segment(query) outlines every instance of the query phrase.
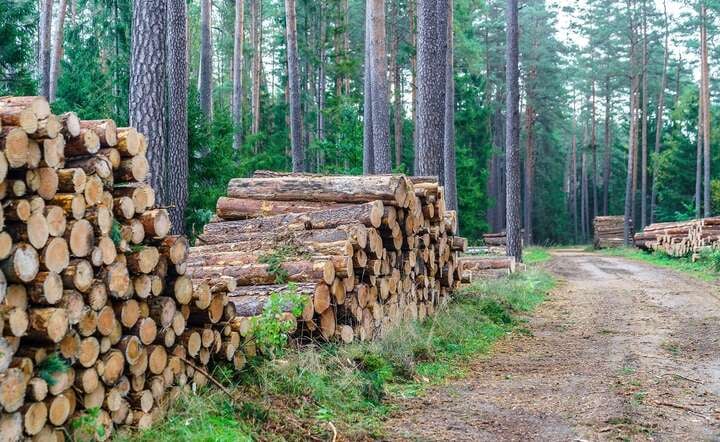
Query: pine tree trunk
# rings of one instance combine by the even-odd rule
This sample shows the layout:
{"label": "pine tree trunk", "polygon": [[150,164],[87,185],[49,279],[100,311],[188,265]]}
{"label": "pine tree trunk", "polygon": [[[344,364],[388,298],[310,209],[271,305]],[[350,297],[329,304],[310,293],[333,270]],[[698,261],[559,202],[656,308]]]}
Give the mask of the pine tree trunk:
{"label": "pine tree trunk", "polygon": [[663,119],[665,99],[665,91],[667,84],[667,73],[669,54],[669,27],[666,1],[664,0],[663,4],[665,24],[665,32],[664,55],[660,89],[658,95],[658,102],[657,109],[655,142],[651,193],[650,216],[650,224],[655,223],[655,216],[657,200],[657,179],[659,171],[659,163],[658,159],[662,148]]}
{"label": "pine tree trunk", "polygon": [[60,0],[58,12],[57,25],[54,44],[53,53],[51,64],[49,91],[49,102],[55,102],[57,91],[57,85],[63,51],[64,33],[64,25],[66,14],[67,4],[67,0]]}
{"label": "pine tree trunk", "polygon": [[38,75],[41,95],[47,97],[49,96],[50,88],[51,54],[51,41],[53,0],[40,0],[40,20],[38,25],[40,41],[39,50],[39,61],[38,65],[39,71]]}
{"label": "pine tree trunk", "polygon": [[167,36],[167,76],[168,119],[167,164],[172,165],[172,172],[167,174],[166,196],[165,201],[169,206],[169,213],[174,234],[180,234],[184,232],[184,216],[188,200],[188,118],[187,114],[188,64],[187,29],[187,6],[185,0],[167,0],[168,15],[167,22],[168,29]]}
{"label": "pine tree trunk", "polygon": [[[326,39],[325,18],[323,11],[323,5],[320,1],[320,9],[321,7],[319,30],[320,35],[319,48],[318,85],[317,83],[317,104],[318,108],[317,117],[317,137],[319,141],[323,141],[325,138],[325,123],[324,118],[326,81],[325,76],[325,57],[326,59],[325,50]],[[323,151],[319,149],[318,167],[319,171],[323,166],[324,160],[323,156]]]}
{"label": "pine tree trunk", "polygon": [[375,158],[373,146],[374,137],[372,133],[373,127],[372,90],[372,54],[373,50],[372,45],[372,9],[370,0],[366,1],[365,28],[365,38],[364,71],[363,84],[364,88],[363,93],[364,102],[363,129],[363,173],[367,175],[375,173],[374,162]]}
{"label": "pine tree trunk", "polygon": [[243,138],[243,120],[242,116],[243,94],[243,81],[244,59],[243,49],[244,37],[244,0],[235,0],[235,7],[234,39],[233,54],[233,85],[232,108],[234,130],[233,145],[236,150],[241,149]]}
{"label": "pine tree trunk", "polygon": [[578,208],[577,191],[578,187],[577,180],[577,118],[574,105],[573,106],[573,115],[572,130],[570,170],[571,175],[570,179],[571,193],[571,202],[570,202],[573,221],[574,241],[577,242],[579,238],[578,235]]}
{"label": "pine tree trunk", "polygon": [[703,115],[704,111],[702,85],[699,90],[698,105],[697,143],[696,152],[696,171],[695,194],[695,217],[698,219],[702,217],[702,188],[703,170],[702,166],[703,162],[703,141],[704,129],[703,131],[704,120]]}
{"label": "pine tree trunk", "polygon": [[608,74],[605,79],[605,110],[604,133],[605,152],[604,153],[604,168],[603,179],[604,183],[603,194],[603,213],[606,217],[609,213],[609,191],[612,167],[612,146],[610,121],[611,107],[611,102],[610,79]]}
{"label": "pine tree trunk", "polygon": [[444,179],[445,199],[447,208],[451,210],[458,210],[456,174],[456,157],[454,117],[455,99],[454,66],[454,56],[453,52],[454,48],[453,37],[453,0],[448,0],[447,37],[448,46],[446,52],[446,78],[445,107],[444,111],[445,115],[444,132]]}
{"label": "pine tree trunk", "polygon": [[[350,57],[349,22],[349,0],[343,0],[343,59],[346,63]],[[344,79],[344,94],[349,97],[350,94],[350,77],[346,72]]]}
{"label": "pine tree trunk", "polygon": [[399,25],[399,0],[392,0],[392,20],[393,36],[391,54],[394,96],[393,100],[394,104],[394,134],[395,156],[395,165],[398,169],[402,165],[403,151],[403,122],[402,83],[401,70],[399,60],[400,26]]}
{"label": "pine tree trunk", "polygon": [[165,97],[166,63],[166,9],[164,0],[134,1],[132,35],[132,57],[130,77],[129,110],[130,124],[147,137],[147,158],[150,168],[150,183],[155,191],[158,204],[163,204],[165,200],[164,170],[165,160]]}
{"label": "pine tree trunk", "polygon": [[288,71],[290,119],[290,130],[292,161],[292,168],[293,172],[303,172],[305,169],[304,151],[301,142],[301,123],[300,106],[299,83],[297,39],[296,11],[295,0],[285,0],[286,24],[287,53]]}
{"label": "pine tree trunk", "polygon": [[524,240],[526,245],[532,245],[532,228],[533,193],[534,171],[534,134],[533,130],[534,126],[535,112],[530,99],[527,95],[527,90],[526,93],[525,125],[526,141],[525,172],[525,178],[524,182],[525,188],[524,208],[523,212],[524,216]]}
{"label": "pine tree trunk", "polygon": [[411,109],[412,131],[412,136],[413,148],[417,147],[417,0],[408,0],[410,8],[409,17],[410,24],[411,42],[410,68],[411,70],[411,83],[410,87],[411,91]]}
{"label": "pine tree trunk", "polygon": [[372,128],[374,163],[373,161],[374,173],[390,173],[392,168],[389,135],[389,113],[386,38],[385,11],[385,0],[367,0],[372,4],[371,13],[372,41],[371,64]]}
{"label": "pine tree trunk", "polygon": [[704,98],[703,103],[704,108],[703,117],[704,121],[703,128],[704,135],[703,140],[704,172],[704,217],[709,217],[712,215],[711,198],[711,164],[710,131],[710,103],[709,80],[708,50],[707,37],[707,8],[703,1],[702,8],[702,36],[701,43],[703,47],[702,55],[703,87]]}
{"label": "pine tree trunk", "polygon": [[[636,117],[637,97],[639,86],[639,76],[636,70],[635,43],[636,45],[635,28],[633,19],[631,18],[629,31],[630,39],[630,51],[629,55],[630,63],[631,86],[630,91],[630,122],[628,148],[627,171],[624,211],[624,240],[625,246],[629,246],[632,223],[634,223],[633,213],[634,203],[634,193],[633,182],[634,184],[635,145],[637,142],[637,122]],[[631,0],[627,0],[628,10],[631,14]]]}
{"label": "pine tree trunk", "polygon": [[[251,78],[252,82],[251,89],[251,100],[252,116],[251,133],[254,135],[259,132],[260,120],[260,93],[261,85],[262,53],[261,41],[262,31],[262,9],[261,0],[251,0],[251,37],[253,50],[252,61],[252,73]],[[253,151],[257,154],[257,146],[253,146]]]}
{"label": "pine tree trunk", "polygon": [[591,220],[598,215],[598,173],[597,150],[596,123],[596,95],[595,80],[593,79],[592,84],[592,88],[591,131],[592,177],[592,194],[593,210],[590,215]]}
{"label": "pine tree trunk", "polygon": [[648,63],[646,2],[643,0],[642,7],[643,28],[642,65],[642,100],[641,141],[641,204],[640,227],[642,230],[647,224],[647,216],[648,188],[647,184],[648,177],[647,173],[648,167],[648,138],[647,129],[648,119],[647,115],[648,109]]}
{"label": "pine tree trunk", "polygon": [[442,151],[444,132],[445,81],[446,73],[445,69],[447,42],[446,34],[447,18],[447,0],[418,0],[418,36],[417,55],[418,59],[417,74],[418,87],[417,106],[417,142],[415,148],[415,174],[437,176],[444,182],[443,177]]}
{"label": "pine tree trunk", "polygon": [[[516,258],[517,262],[522,262],[521,219],[521,190],[519,136],[519,82],[518,15],[518,0],[507,0],[507,7],[506,12],[507,16],[506,71],[507,107],[506,114],[506,168],[507,190],[506,195],[507,201],[506,208],[507,212],[506,216],[507,222],[506,230],[507,234],[507,254]],[[420,146],[424,143],[421,135]]]}
{"label": "pine tree trunk", "polygon": [[202,111],[209,121],[212,121],[212,77],[213,73],[212,60],[212,44],[211,27],[212,5],[211,0],[200,0],[201,10],[201,20],[200,73],[199,78],[200,88],[199,92],[200,100],[200,106]]}

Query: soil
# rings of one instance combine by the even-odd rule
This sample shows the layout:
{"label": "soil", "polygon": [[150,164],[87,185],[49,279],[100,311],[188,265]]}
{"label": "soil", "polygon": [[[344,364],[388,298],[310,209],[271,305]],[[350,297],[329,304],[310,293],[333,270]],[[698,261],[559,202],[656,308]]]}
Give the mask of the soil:
{"label": "soil", "polygon": [[703,282],[676,272],[625,259],[572,250],[553,252],[553,259],[545,266],[559,277],[561,285],[528,319],[527,333],[515,333],[498,343],[490,354],[469,364],[467,377],[432,388],[422,397],[405,401],[387,425],[390,440],[509,441],[602,441],[606,440],[669,441],[691,441],[720,440],[720,286]]}

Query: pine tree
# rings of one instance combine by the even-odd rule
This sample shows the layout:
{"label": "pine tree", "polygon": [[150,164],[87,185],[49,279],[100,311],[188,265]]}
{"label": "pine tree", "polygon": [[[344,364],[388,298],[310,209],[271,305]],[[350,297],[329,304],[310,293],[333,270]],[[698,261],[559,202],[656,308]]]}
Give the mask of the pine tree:
{"label": "pine tree", "polygon": [[507,255],[515,257],[518,261],[522,261],[521,218],[521,190],[519,139],[519,89],[518,4],[518,0],[507,0],[507,42],[506,46],[507,56],[506,70],[507,74],[506,85],[507,89],[506,130],[506,164],[507,186]]}

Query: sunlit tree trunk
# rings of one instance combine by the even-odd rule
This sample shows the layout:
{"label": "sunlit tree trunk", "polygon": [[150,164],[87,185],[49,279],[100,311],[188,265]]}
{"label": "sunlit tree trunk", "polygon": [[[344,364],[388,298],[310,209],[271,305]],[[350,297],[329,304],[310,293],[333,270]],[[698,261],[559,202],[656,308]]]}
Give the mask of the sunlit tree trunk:
{"label": "sunlit tree trunk", "polygon": [[208,119],[212,121],[212,79],[213,71],[212,62],[213,52],[211,29],[212,4],[211,0],[200,0],[201,10],[201,22],[200,71],[199,80],[200,86],[199,93],[201,110]]}
{"label": "sunlit tree trunk", "polygon": [[57,21],[57,27],[56,31],[51,64],[50,77],[49,92],[48,97],[51,102],[55,101],[57,93],[57,86],[61,60],[63,55],[64,31],[64,25],[66,14],[67,4],[67,0],[60,0]]}
{"label": "sunlit tree trunk", "polygon": [[233,85],[232,108],[234,130],[233,145],[236,150],[241,148],[243,139],[243,120],[242,116],[243,106],[243,81],[244,59],[243,50],[244,44],[244,0],[235,0],[235,7],[234,35],[233,56]]}
{"label": "sunlit tree trunk", "polygon": [[53,0],[40,0],[40,15],[38,27],[39,33],[39,61],[38,59],[40,94],[48,98],[50,90],[51,53],[51,45]]}
{"label": "sunlit tree trunk", "polygon": [[295,172],[303,172],[305,169],[304,149],[301,143],[301,124],[300,105],[299,82],[297,38],[296,11],[295,0],[285,0],[286,24],[287,53],[290,115],[290,130],[292,161],[292,170]]}

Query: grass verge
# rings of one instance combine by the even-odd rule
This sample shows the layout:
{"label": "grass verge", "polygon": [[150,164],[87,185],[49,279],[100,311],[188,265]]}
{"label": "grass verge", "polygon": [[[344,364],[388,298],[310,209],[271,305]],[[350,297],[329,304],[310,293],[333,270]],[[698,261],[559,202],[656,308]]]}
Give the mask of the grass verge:
{"label": "grass verge", "polygon": [[621,248],[603,249],[599,252],[608,256],[616,256],[644,262],[661,267],[668,268],[684,273],[705,281],[717,281],[720,277],[720,255],[716,252],[701,255],[699,260],[694,261],[689,257],[684,257],[676,258],[661,252],[648,253],[636,248],[628,248]]}
{"label": "grass verge", "polygon": [[541,303],[556,281],[548,274],[535,268],[503,279],[475,283],[456,294],[452,302],[427,321],[404,323],[380,341],[342,346],[328,344],[297,347],[272,360],[256,359],[240,374],[224,367],[216,367],[214,374],[240,398],[236,404],[215,388],[206,388],[196,394],[187,394],[174,405],[164,420],[145,432],[120,437],[125,440],[156,442],[181,440],[189,441],[262,440],[328,440],[335,429],[345,441],[383,438],[383,424],[398,399],[421,394],[427,385],[442,382],[462,374],[468,360],[489,350],[494,342],[517,329],[524,322],[520,317]]}
{"label": "grass verge", "polygon": [[523,250],[523,263],[530,265],[534,265],[541,264],[551,259],[551,255],[548,249],[543,247],[528,247]]}

